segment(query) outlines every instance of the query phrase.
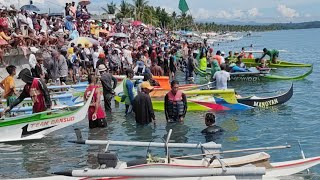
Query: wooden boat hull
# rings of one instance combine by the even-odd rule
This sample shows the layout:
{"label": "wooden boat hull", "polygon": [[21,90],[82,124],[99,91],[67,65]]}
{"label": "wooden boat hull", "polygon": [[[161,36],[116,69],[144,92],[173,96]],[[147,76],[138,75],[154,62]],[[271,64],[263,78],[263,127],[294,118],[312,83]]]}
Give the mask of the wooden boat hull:
{"label": "wooden boat hull", "polygon": [[290,89],[286,93],[276,96],[264,98],[255,97],[243,98],[238,98],[238,102],[244,104],[248,105],[248,106],[265,108],[271,106],[280,105],[278,104],[283,104],[290,100],[293,95],[293,84],[292,84]]}
{"label": "wooden boat hull", "polygon": [[20,141],[22,140],[41,139],[46,135],[52,132],[57,130],[71,125],[81,121],[85,118],[92,98],[92,93],[86,104],[81,107],[70,108],[70,110],[62,111],[49,111],[16,117],[11,118],[7,118],[0,121],[0,142]]}

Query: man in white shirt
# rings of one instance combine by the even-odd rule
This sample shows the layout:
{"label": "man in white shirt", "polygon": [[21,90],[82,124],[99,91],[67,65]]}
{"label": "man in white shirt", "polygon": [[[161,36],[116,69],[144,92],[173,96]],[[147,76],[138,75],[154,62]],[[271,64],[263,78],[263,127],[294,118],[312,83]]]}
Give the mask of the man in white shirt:
{"label": "man in white shirt", "polygon": [[26,18],[29,28],[32,30],[34,30],[33,22],[31,18],[31,15],[29,14],[27,14],[27,20]]}
{"label": "man in white shirt", "polygon": [[213,79],[217,80],[216,81],[216,89],[220,89],[222,90],[227,89],[227,82],[230,81],[230,73],[226,71],[225,72],[226,66],[227,65],[223,64],[221,66],[221,71],[218,71],[214,74]]}
{"label": "man in white shirt", "polygon": [[48,29],[47,20],[47,16],[45,15],[43,15],[42,19],[40,21],[41,31],[43,31],[47,33]]}
{"label": "man in white shirt", "polygon": [[225,64],[225,52],[223,50],[221,53],[221,63],[224,64]]}

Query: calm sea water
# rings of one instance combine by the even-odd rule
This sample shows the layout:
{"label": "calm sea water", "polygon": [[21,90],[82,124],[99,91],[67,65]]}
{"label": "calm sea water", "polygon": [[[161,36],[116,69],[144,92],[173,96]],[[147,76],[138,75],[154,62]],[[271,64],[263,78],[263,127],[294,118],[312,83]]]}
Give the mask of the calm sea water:
{"label": "calm sea water", "polygon": [[[217,123],[227,131],[221,136],[216,138],[216,143],[221,143],[224,150],[244,148],[275,146],[288,144],[292,145],[292,149],[268,151],[273,162],[290,160],[301,158],[298,141],[302,144],[306,157],[320,156],[320,145],[319,104],[318,99],[320,95],[319,62],[319,55],[320,29],[311,29],[307,30],[295,30],[254,33],[252,37],[246,37],[239,41],[231,43],[223,43],[213,49],[225,51],[234,50],[240,51],[241,47],[254,44],[256,51],[265,47],[289,51],[280,55],[281,59],[306,63],[315,63],[313,74],[301,81],[294,81],[294,96],[288,103],[267,109],[256,109],[239,112],[227,112],[217,113]],[[166,124],[164,113],[156,113],[157,122],[156,126],[152,125],[142,127],[136,125],[132,117],[125,118],[123,109],[121,108],[108,115],[109,126],[104,129],[88,130],[87,120],[75,125],[53,133],[41,140],[9,144],[0,144],[0,178],[22,178],[48,176],[53,172],[69,169],[76,169],[88,167],[92,168],[97,167],[96,154],[105,148],[101,146],[76,145],[67,142],[75,139],[74,128],[81,128],[84,138],[95,139],[128,140],[141,141],[156,141],[161,142],[169,130],[174,129],[171,139],[177,142],[205,142],[207,138],[200,133],[205,127],[203,112],[188,112],[184,124]],[[291,85],[290,81],[243,83],[230,83],[230,87],[236,88],[239,93],[247,95],[267,96],[286,91]],[[117,151],[121,160],[131,160],[145,156],[147,150],[143,148],[121,147],[110,147]],[[308,71],[308,67],[299,69],[280,69],[274,72],[278,74],[295,75]],[[200,152],[195,150],[171,150],[171,154],[180,155]],[[311,169],[312,174],[306,178],[310,179],[319,179],[320,166]],[[153,154],[164,155],[164,149],[152,149]]]}

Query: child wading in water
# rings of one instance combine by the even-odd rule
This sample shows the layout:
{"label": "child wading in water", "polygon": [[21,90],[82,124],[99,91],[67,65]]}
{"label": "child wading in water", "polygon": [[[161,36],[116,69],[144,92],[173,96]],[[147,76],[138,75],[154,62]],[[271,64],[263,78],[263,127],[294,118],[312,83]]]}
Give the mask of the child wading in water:
{"label": "child wading in water", "polygon": [[107,125],[106,119],[106,115],[101,105],[101,101],[100,97],[102,96],[101,91],[98,89],[100,88],[97,84],[97,79],[95,76],[91,75],[88,76],[88,81],[89,85],[86,90],[85,93],[85,100],[87,100],[92,92],[93,90],[94,92],[90,107],[89,106],[88,113],[89,127],[90,129],[100,127],[106,127]]}

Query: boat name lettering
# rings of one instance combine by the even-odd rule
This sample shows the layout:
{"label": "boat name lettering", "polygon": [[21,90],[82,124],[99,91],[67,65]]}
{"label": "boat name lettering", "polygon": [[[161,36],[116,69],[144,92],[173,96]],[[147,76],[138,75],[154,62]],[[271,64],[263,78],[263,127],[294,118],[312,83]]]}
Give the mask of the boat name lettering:
{"label": "boat name lettering", "polygon": [[268,101],[262,102],[254,102],[254,107],[262,107],[262,108],[270,106],[277,104],[278,104],[278,99],[273,99]]}
{"label": "boat name lettering", "polygon": [[54,120],[51,121],[51,125],[54,124],[63,123],[67,122],[74,121],[74,116],[67,118],[62,118]]}
{"label": "boat name lettering", "polygon": [[74,121],[74,120],[75,119],[73,115],[72,117],[64,118],[55,119],[50,121],[46,121],[35,123],[30,124],[31,129],[32,128],[41,127],[52,125],[55,125],[60,123],[64,123]]}
{"label": "boat name lettering", "polygon": [[246,76],[231,76],[231,80],[236,81],[251,81],[251,82],[260,80],[259,77],[252,77],[248,76],[250,77]]}

